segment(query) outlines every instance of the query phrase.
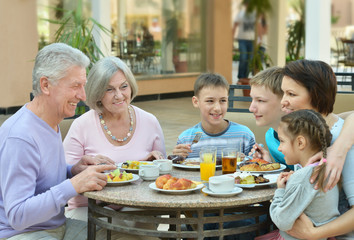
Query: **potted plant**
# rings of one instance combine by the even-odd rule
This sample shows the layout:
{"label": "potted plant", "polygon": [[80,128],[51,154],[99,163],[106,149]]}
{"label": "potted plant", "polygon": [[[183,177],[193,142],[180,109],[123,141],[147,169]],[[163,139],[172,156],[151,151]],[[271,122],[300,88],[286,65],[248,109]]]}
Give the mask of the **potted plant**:
{"label": "potted plant", "polygon": [[[95,40],[92,33],[94,28],[96,27],[101,30],[106,34],[112,33],[106,28],[90,17],[85,17],[82,12],[82,0],[78,0],[77,3],[76,9],[72,10],[67,10],[63,8],[62,9],[63,3],[61,0],[55,8],[56,14],[55,14],[57,19],[42,19],[50,23],[59,25],[59,27],[55,34],[55,38],[54,42],[60,42],[65,43],[71,46],[80,50],[88,56],[92,65],[94,63],[99,60],[99,58],[104,56],[102,52],[96,44]],[[87,105],[83,102],[79,102],[74,117],[76,117],[84,113],[89,109]]]}
{"label": "potted plant", "polygon": [[290,24],[288,30],[287,53],[288,54],[287,58],[287,62],[297,60],[301,58],[301,50],[303,47],[305,40],[305,5],[304,0],[299,0],[295,1],[291,1],[290,3],[292,8],[297,12],[301,19],[297,20]]}
{"label": "potted plant", "polygon": [[93,36],[93,32],[94,28],[98,28],[106,34],[110,35],[111,33],[109,30],[100,24],[94,19],[90,17],[85,17],[82,12],[82,0],[78,0],[77,3],[76,9],[72,10],[68,10],[61,8],[62,4],[61,1],[56,8],[55,6],[56,15],[57,19],[41,19],[47,21],[50,23],[59,25],[59,27],[55,34],[55,38],[54,42],[60,42],[65,43],[73,47],[77,48],[87,55],[90,59],[92,64],[99,60],[100,56],[104,56],[102,52],[96,44],[95,40]]}

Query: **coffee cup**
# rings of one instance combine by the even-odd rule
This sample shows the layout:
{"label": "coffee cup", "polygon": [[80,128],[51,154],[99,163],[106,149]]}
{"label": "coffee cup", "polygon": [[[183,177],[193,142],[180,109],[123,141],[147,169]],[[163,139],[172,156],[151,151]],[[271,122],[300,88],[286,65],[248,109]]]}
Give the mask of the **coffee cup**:
{"label": "coffee cup", "polygon": [[224,175],[226,176],[214,176],[209,178],[209,188],[212,192],[217,193],[223,193],[232,192],[235,186],[234,179],[233,177],[228,176]]}
{"label": "coffee cup", "polygon": [[160,174],[167,174],[171,172],[172,168],[172,161],[167,159],[157,159],[159,160],[155,160],[154,159],[153,164],[158,166],[159,168]]}
{"label": "coffee cup", "polygon": [[155,165],[141,165],[139,168],[139,176],[144,180],[154,180],[158,177],[160,172],[159,171],[159,167]]}

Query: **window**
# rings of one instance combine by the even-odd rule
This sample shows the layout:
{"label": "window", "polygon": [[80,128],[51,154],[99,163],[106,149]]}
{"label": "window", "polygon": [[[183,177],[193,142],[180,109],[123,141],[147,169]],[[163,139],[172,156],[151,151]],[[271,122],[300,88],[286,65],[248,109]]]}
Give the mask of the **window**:
{"label": "window", "polygon": [[167,74],[194,72],[201,72],[206,69],[205,54],[205,32],[202,24],[205,13],[204,7],[205,3],[201,0],[112,0],[111,13],[111,24],[113,33],[112,40],[112,55],[118,56],[127,63],[135,75],[144,75]]}

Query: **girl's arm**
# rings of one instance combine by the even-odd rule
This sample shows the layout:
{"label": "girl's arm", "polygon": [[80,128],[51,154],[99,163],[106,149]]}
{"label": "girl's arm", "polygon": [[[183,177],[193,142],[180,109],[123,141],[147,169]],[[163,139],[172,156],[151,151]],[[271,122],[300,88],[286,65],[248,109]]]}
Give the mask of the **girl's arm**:
{"label": "girl's arm", "polygon": [[281,173],[278,178],[277,182],[278,188],[275,192],[270,208],[270,214],[271,218],[274,223],[280,230],[285,231],[292,229],[293,224],[302,213],[307,207],[311,203],[315,196],[317,191],[313,189],[311,184],[306,182],[312,172],[312,168],[308,168],[308,169],[296,172],[292,176],[292,173]]}
{"label": "girl's arm", "polygon": [[286,232],[292,236],[301,239],[307,239],[311,240],[330,237],[345,234],[349,232],[354,231],[354,206],[352,206],[351,209],[336,219],[324,225],[318,227],[314,227],[310,219],[303,213],[295,222],[292,229]]}

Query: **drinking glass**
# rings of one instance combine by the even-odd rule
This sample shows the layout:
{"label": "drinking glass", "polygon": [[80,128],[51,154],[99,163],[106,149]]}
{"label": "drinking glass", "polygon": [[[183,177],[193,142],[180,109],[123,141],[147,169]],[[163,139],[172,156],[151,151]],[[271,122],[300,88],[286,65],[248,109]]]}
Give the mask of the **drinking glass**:
{"label": "drinking glass", "polygon": [[216,161],[216,147],[202,147],[200,153],[200,160],[201,158],[200,167],[201,181],[206,182],[208,182],[210,177],[215,175]]}
{"label": "drinking glass", "polygon": [[233,148],[226,148],[222,150],[222,174],[226,174],[233,173],[236,171],[237,167],[237,156],[238,152],[237,149]]}

